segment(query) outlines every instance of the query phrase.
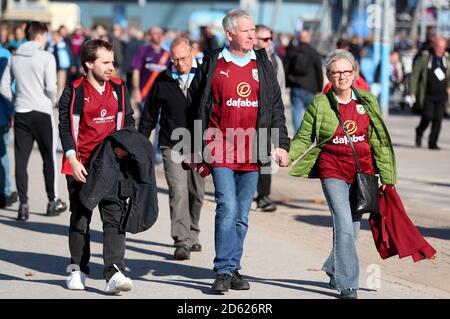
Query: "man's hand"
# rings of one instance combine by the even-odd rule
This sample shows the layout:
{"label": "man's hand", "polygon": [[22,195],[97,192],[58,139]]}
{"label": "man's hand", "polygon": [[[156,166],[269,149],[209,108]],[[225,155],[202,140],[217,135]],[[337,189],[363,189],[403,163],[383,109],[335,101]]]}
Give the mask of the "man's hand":
{"label": "man's hand", "polygon": [[74,179],[77,181],[81,182],[86,183],[86,177],[88,174],[84,166],[77,159],[75,155],[73,155],[68,158],[69,163],[71,166],[73,174]]}
{"label": "man's hand", "polygon": [[408,95],[405,97],[405,101],[409,106],[411,109],[416,101],[416,99],[415,95]]}
{"label": "man's hand", "polygon": [[142,102],[141,94],[139,89],[138,88],[134,88],[136,89],[133,89],[132,93],[132,97],[135,103],[138,104]]}
{"label": "man's hand", "polygon": [[114,148],[114,151],[116,155],[119,159],[121,159],[128,155],[128,152],[125,150],[118,147]]}
{"label": "man's hand", "polygon": [[287,151],[281,148],[277,148],[272,152],[272,156],[277,163],[282,167],[287,167],[289,158]]}

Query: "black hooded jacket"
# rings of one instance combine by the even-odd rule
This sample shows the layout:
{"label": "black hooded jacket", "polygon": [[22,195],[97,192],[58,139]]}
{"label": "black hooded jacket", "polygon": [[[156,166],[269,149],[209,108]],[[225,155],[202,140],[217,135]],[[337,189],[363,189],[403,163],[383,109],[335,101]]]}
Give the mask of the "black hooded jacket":
{"label": "black hooded jacket", "polygon": [[[86,183],[82,185],[79,196],[81,202],[88,209],[93,210],[101,200],[108,200],[113,201],[126,200],[127,204],[121,222],[120,229],[127,232],[136,233],[144,231],[154,224],[158,216],[157,191],[153,160],[153,148],[151,143],[133,127],[127,127],[108,136],[97,148],[90,161],[89,172]],[[115,147],[119,147],[130,153],[124,158],[119,160],[114,152]]]}

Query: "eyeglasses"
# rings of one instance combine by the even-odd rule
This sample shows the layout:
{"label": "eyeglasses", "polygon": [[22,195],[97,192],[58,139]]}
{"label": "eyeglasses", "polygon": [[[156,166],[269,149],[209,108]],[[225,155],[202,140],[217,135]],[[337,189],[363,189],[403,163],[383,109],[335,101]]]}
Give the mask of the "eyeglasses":
{"label": "eyeglasses", "polygon": [[354,70],[352,69],[353,70],[336,71],[330,71],[330,73],[332,77],[337,79],[341,77],[342,74],[344,77],[348,77],[352,74]]}
{"label": "eyeglasses", "polygon": [[272,37],[260,38],[259,37],[256,39],[266,42],[270,41],[268,40],[272,41]]}
{"label": "eyeglasses", "polygon": [[191,55],[189,54],[188,56],[177,58],[173,58],[171,59],[172,63],[177,64],[181,62],[185,63],[189,61],[191,59]]}

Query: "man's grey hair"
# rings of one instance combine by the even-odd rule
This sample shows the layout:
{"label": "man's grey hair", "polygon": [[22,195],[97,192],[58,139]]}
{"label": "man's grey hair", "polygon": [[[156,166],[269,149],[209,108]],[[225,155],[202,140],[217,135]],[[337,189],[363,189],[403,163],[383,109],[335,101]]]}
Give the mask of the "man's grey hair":
{"label": "man's grey hair", "polygon": [[325,66],[328,73],[331,69],[331,64],[336,61],[344,59],[350,62],[352,66],[353,69],[356,69],[357,67],[356,61],[354,57],[349,51],[341,49],[335,49],[328,54],[325,60]]}
{"label": "man's grey hair", "polygon": [[243,18],[252,19],[252,18],[245,10],[239,9],[234,9],[230,11],[229,11],[223,19],[222,22],[223,29],[226,31],[230,31],[230,32],[234,33],[237,26],[237,21],[239,18]]}
{"label": "man's grey hair", "polygon": [[170,50],[172,50],[176,47],[183,43],[189,47],[190,48],[192,48],[191,42],[187,37],[183,36],[180,36],[176,38],[172,41],[170,48]]}

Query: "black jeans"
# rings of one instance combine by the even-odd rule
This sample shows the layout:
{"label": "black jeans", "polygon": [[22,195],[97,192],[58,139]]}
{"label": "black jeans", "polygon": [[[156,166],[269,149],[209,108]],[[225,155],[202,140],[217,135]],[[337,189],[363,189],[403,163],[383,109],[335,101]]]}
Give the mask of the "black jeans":
{"label": "black jeans", "polygon": [[[83,206],[79,199],[79,193],[82,183],[78,182],[71,176],[67,176],[68,189],[69,193],[71,217],[70,218],[69,245],[71,256],[70,264],[77,264],[84,273],[89,274],[89,269],[88,265],[90,257],[90,241],[89,226],[92,215],[92,211]],[[121,271],[125,269],[124,261],[125,249],[125,233],[119,230],[121,218],[125,208],[125,203],[123,200],[116,202],[103,200],[98,205],[103,225],[103,249],[104,269],[103,274],[105,279],[108,280],[117,272],[113,265],[116,264]]]}
{"label": "black jeans", "polygon": [[441,124],[445,113],[445,106],[447,102],[447,95],[437,96],[432,96],[426,95],[424,101],[422,112],[421,120],[419,125],[416,129],[417,136],[421,138],[424,132],[428,126],[431,121],[431,132],[430,132],[428,145],[431,147],[436,146],[441,128]]}
{"label": "black jeans", "polygon": [[271,191],[271,174],[261,174],[260,172],[257,187],[257,199],[261,199],[262,198],[270,195]]}
{"label": "black jeans", "polygon": [[16,184],[20,201],[22,203],[28,203],[28,178],[27,169],[28,163],[33,147],[34,141],[36,141],[43,160],[43,168],[46,190],[49,202],[55,200],[57,187],[55,185],[56,167],[54,163],[56,155],[56,137],[54,136],[53,123],[51,116],[45,113],[34,111],[24,113],[16,113],[14,119],[14,139],[15,161],[15,172]]}

